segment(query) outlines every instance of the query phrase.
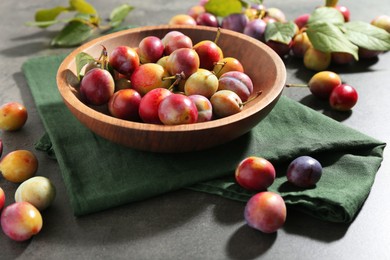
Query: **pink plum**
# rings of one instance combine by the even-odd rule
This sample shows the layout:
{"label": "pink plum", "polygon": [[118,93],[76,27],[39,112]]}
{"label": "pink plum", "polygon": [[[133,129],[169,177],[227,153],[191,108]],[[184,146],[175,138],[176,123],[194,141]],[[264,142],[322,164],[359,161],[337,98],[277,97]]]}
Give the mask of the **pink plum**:
{"label": "pink plum", "polygon": [[297,28],[301,29],[306,26],[308,21],[310,17],[310,14],[306,13],[304,14],[303,14],[297,17],[294,21],[294,23],[299,27]]}
{"label": "pink plum", "polygon": [[249,76],[246,74],[242,72],[238,71],[232,71],[224,73],[220,76],[219,81],[218,90],[230,90],[236,93],[240,98],[243,102],[247,101],[249,97],[253,92],[253,83]]}
{"label": "pink plum", "polygon": [[155,36],[148,36],[144,38],[143,38],[139,44],[137,51],[141,63],[154,63],[156,62],[163,56],[164,52],[164,46],[160,38],[159,38]]}
{"label": "pink plum", "polygon": [[219,25],[218,17],[213,14],[206,12],[203,13],[199,14],[196,19],[196,21],[197,25],[201,25],[213,27],[218,27]]}
{"label": "pink plum", "polygon": [[171,80],[167,79],[169,75],[166,69],[160,65],[156,63],[147,63],[139,66],[133,73],[130,79],[132,88],[138,92],[142,96],[153,89],[160,87],[163,88],[169,88],[171,84]]}
{"label": "pink plum", "polygon": [[265,190],[273,183],[275,179],[276,173],[274,166],[267,160],[263,158],[255,156],[251,156],[242,160],[238,165],[235,171],[235,178],[238,184],[244,188],[250,190],[255,190],[260,191]]}
{"label": "pink plum", "polygon": [[143,122],[147,123],[162,124],[161,120],[159,119],[158,112],[158,108],[161,101],[166,97],[172,94],[173,93],[169,90],[165,88],[157,88],[150,91],[145,95],[142,98],[139,107],[139,114]]}
{"label": "pink plum", "polygon": [[175,94],[173,93],[165,98],[161,101],[159,106],[158,111],[159,118],[164,125],[170,125],[189,124],[197,122],[198,114],[197,108],[190,98],[182,94]]}
{"label": "pink plum", "polygon": [[223,74],[229,71],[237,71],[244,72],[244,68],[241,62],[237,59],[233,57],[225,57],[219,61],[218,62],[218,63],[214,65],[213,71],[218,78]]}
{"label": "pink plum", "polygon": [[40,232],[42,227],[43,223],[42,217],[38,209],[28,202],[17,202],[5,207],[1,215],[1,226],[3,231],[7,236],[13,240],[18,241],[24,241],[29,239]]}
{"label": "pink plum", "polygon": [[171,75],[184,74],[184,79],[187,79],[189,77],[198,70],[200,65],[200,61],[199,56],[196,51],[191,48],[181,48],[172,52],[169,56],[166,62],[166,68],[170,74]]}
{"label": "pink plum", "polygon": [[127,76],[130,76],[133,71],[140,65],[140,60],[137,52],[136,49],[131,48],[127,46],[116,46],[112,51],[109,57],[109,62],[112,67],[118,72]]}
{"label": "pink plum", "polygon": [[139,121],[139,116],[138,112],[141,99],[141,95],[137,91],[133,89],[123,89],[114,93],[114,94],[110,99],[108,103],[108,109],[111,115],[117,118],[133,121]]}
{"label": "pink plum", "polygon": [[169,55],[174,51],[181,48],[191,48],[193,47],[193,43],[191,39],[191,38],[186,35],[182,34],[170,34],[165,38],[163,42],[164,44],[164,51],[165,55]]}
{"label": "pink plum", "polygon": [[354,107],[358,100],[358,93],[355,88],[349,85],[345,84],[342,84],[333,89],[333,90],[330,95],[329,100],[330,106],[334,109],[340,111],[347,111],[351,109]]}
{"label": "pink plum", "polygon": [[113,94],[115,90],[115,83],[113,78],[110,73],[106,70],[98,68],[94,68],[87,73],[82,79],[80,83],[80,93],[87,103],[94,105],[102,105],[107,103]]}
{"label": "pink plum", "polygon": [[197,53],[199,57],[200,61],[200,68],[203,68],[209,70],[213,70],[215,63],[216,63],[222,59],[223,59],[223,53],[221,49],[217,44],[212,41],[208,40],[203,40],[194,45],[193,48]]}
{"label": "pink plum", "polygon": [[339,75],[334,72],[330,71],[321,71],[316,73],[309,79],[308,86],[312,94],[317,97],[321,99],[328,99],[330,95],[334,88],[342,84],[342,81]]}
{"label": "pink plum", "polygon": [[243,107],[243,105],[242,101],[238,95],[234,92],[230,90],[219,90],[210,98],[210,102],[211,102],[213,108],[213,112],[217,117],[221,118],[229,116],[237,113],[241,111]]}
{"label": "pink plum", "polygon": [[171,31],[170,31],[164,35],[165,36],[161,39],[164,46],[166,46],[168,42],[170,42],[171,41],[173,37],[181,35],[185,35],[183,33],[175,30]]}
{"label": "pink plum", "polygon": [[192,100],[196,107],[198,111],[198,117],[197,122],[206,122],[211,120],[213,115],[211,102],[210,102],[208,98],[204,97],[205,96],[194,94],[196,95],[191,95],[188,97]]}
{"label": "pink plum", "polygon": [[249,226],[253,228],[261,231],[265,233],[271,233],[275,232],[284,225],[286,218],[287,212],[285,203],[282,197],[278,194],[274,192],[267,191],[263,191],[252,196],[248,201],[245,208],[244,215],[246,221]]}
{"label": "pink plum", "polygon": [[247,23],[244,29],[243,33],[256,39],[262,41],[264,40],[264,36],[266,28],[266,24],[267,25],[265,21],[261,19],[253,19]]}
{"label": "pink plum", "polygon": [[199,15],[205,12],[205,7],[202,5],[193,5],[195,6],[191,6],[187,11],[188,16],[189,15],[196,20]]}
{"label": "pink plum", "polygon": [[170,19],[168,24],[171,25],[196,25],[196,23],[195,19],[191,16],[187,14],[179,14],[175,15]]}
{"label": "pink plum", "polygon": [[338,4],[335,8],[343,15],[344,19],[345,22],[349,22],[350,20],[350,13],[349,9],[345,6],[339,5]]}

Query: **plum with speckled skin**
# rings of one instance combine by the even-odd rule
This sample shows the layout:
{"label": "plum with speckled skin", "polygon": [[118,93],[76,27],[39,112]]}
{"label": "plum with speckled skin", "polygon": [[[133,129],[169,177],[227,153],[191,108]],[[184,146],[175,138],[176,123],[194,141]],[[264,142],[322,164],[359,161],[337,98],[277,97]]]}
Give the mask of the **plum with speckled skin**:
{"label": "plum with speckled skin", "polygon": [[291,183],[299,187],[304,188],[314,186],[320,179],[322,175],[322,167],[320,163],[315,159],[309,156],[300,156],[292,161],[289,165],[287,171],[287,180]]}
{"label": "plum with speckled skin", "polygon": [[286,206],[283,198],[278,194],[274,192],[267,191],[263,191],[256,194],[249,199],[247,203],[245,208],[244,215],[246,221],[249,226],[253,228],[261,231],[265,233],[273,233],[283,226],[285,222],[287,213]]}

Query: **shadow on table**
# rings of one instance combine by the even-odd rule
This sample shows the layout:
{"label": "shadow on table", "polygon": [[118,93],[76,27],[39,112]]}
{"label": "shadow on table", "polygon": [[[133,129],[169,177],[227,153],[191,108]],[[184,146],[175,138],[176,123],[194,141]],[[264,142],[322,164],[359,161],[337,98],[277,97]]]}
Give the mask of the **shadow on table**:
{"label": "shadow on table", "polygon": [[[232,233],[226,243],[226,251],[228,256],[232,259],[238,259],[242,260],[249,259],[254,259],[263,255],[273,246],[280,232],[284,232],[298,236],[305,237],[327,243],[341,239],[347,232],[349,225],[347,224],[333,223],[320,220],[298,211],[288,208],[288,217],[285,224],[281,229],[274,233],[266,234],[249,227],[245,222],[243,215],[245,204],[243,203],[237,205],[231,202],[229,207],[233,207],[233,209],[227,210],[223,204],[215,206],[214,211],[217,221],[226,225],[236,223],[244,223],[238,229],[234,230],[232,228]],[[231,214],[226,214],[227,211]]]}
{"label": "shadow on table", "polygon": [[38,53],[43,52],[48,53],[46,52],[52,53],[63,52],[62,48],[52,48],[50,45],[51,38],[53,38],[59,32],[44,30],[11,39],[14,43],[12,47],[1,50],[0,51],[1,54],[7,57],[17,57],[32,56]]}

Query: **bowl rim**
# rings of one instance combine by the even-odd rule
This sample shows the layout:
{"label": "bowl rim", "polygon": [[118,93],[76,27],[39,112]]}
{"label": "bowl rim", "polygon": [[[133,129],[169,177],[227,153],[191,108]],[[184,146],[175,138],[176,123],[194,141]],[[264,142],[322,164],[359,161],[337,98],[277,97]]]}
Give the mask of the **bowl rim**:
{"label": "bowl rim", "polygon": [[192,124],[170,125],[163,125],[131,121],[117,118],[98,111],[84,103],[72,92],[71,87],[64,76],[64,73],[71,64],[75,62],[75,58],[77,54],[105,41],[109,39],[133,33],[149,31],[153,31],[161,29],[168,30],[178,30],[182,29],[191,30],[203,30],[215,32],[219,29],[215,27],[186,25],[157,25],[155,26],[145,26],[128,29],[101,36],[83,44],[75,49],[69,54],[65,58],[61,63],[57,71],[56,80],[58,89],[66,105],[71,106],[76,109],[84,116],[100,121],[113,126],[130,128],[141,131],[166,132],[189,132],[197,130],[206,130],[211,128],[215,128],[230,124],[244,118],[252,116],[271,104],[276,99],[281,95],[286,81],[287,74],[285,66],[279,55],[268,46],[262,42],[244,34],[236,32],[231,30],[220,28],[221,35],[226,34],[236,37],[243,38],[247,41],[264,49],[271,57],[275,62],[276,72],[276,76],[274,84],[278,89],[272,91],[268,96],[259,95],[262,100],[258,105],[251,106],[240,112],[227,117],[215,119],[205,122],[199,122]]}

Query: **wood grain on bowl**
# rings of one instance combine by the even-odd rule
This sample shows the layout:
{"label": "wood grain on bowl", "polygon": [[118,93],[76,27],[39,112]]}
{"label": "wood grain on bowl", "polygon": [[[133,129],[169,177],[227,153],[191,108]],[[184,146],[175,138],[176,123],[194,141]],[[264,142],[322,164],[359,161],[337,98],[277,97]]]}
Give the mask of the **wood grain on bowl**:
{"label": "wood grain on bowl", "polygon": [[283,62],[276,53],[263,43],[246,35],[223,29],[219,38],[218,43],[226,57],[230,56],[238,59],[242,64],[246,73],[252,79],[254,87],[254,94],[261,90],[262,94],[246,105],[242,111],[231,116],[207,122],[184,125],[169,126],[134,122],[118,119],[85,104],[79,98],[75,81],[76,67],[75,58],[78,53],[85,52],[95,57],[100,55],[102,45],[106,46],[108,53],[117,46],[124,45],[135,47],[144,37],[152,35],[162,38],[168,32],[174,30],[180,31],[188,36],[193,40],[194,44],[202,40],[214,40],[217,32],[217,28],[201,26],[174,26],[162,25],[156,26],[142,27],[123,31],[104,36],[91,41],[79,47],[66,57],[58,69],[57,78],[58,89],[66,105],[78,120],[93,132],[111,141],[139,150],[155,152],[186,152],[207,149],[230,141],[248,132],[255,126],[271,111],[281,94],[286,80],[286,70]]}

